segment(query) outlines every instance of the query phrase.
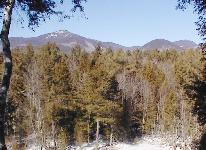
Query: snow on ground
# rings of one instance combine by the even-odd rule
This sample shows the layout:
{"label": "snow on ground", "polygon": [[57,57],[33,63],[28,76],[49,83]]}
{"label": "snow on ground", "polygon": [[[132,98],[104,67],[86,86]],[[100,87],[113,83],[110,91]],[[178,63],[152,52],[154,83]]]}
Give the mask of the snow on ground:
{"label": "snow on ground", "polygon": [[[174,150],[172,142],[171,138],[172,136],[165,138],[164,138],[160,136],[149,136],[136,140],[137,141],[133,144],[120,143],[116,143],[112,146],[106,146],[106,144],[102,142],[99,143],[98,148],[100,150]],[[80,146],[69,146],[68,145],[67,150],[95,150],[97,146],[95,142],[94,143],[88,144],[84,144]],[[40,148],[36,145],[30,145],[28,149],[27,147],[27,150],[40,150]],[[183,146],[183,142],[177,141],[176,142],[176,143],[178,146],[175,150],[183,150],[180,148],[182,144]],[[191,148],[190,147],[186,147],[186,150],[191,150]],[[190,142],[188,140],[188,146]]]}
{"label": "snow on ground", "polygon": [[[159,136],[155,135],[157,136],[147,136],[137,140],[134,144],[119,143],[113,144],[115,145],[108,147],[110,146],[105,146],[104,142],[99,145],[99,150],[174,150],[174,146],[173,148],[174,143],[173,141],[174,137],[173,136],[165,137]],[[69,148],[68,150],[94,150],[95,148],[95,143],[88,145],[83,145],[80,147],[76,147],[73,149]],[[176,146],[177,144],[176,150],[182,150],[180,146],[185,144],[179,140],[176,139],[175,144],[176,142]],[[186,147],[186,150],[191,150],[191,148],[187,145],[190,145],[191,141],[188,139],[186,143],[187,143]]]}
{"label": "snow on ground", "polygon": [[171,150],[171,148],[167,146],[168,147],[159,145],[153,145],[149,143],[144,142],[139,144],[134,145],[120,144],[119,144],[115,147],[119,150]]}
{"label": "snow on ground", "polygon": [[[141,139],[135,144],[117,143],[112,146],[109,147],[104,145],[104,143],[101,143],[99,146],[99,150],[174,150],[173,146],[171,144],[171,139],[169,140],[167,139],[166,141],[164,138],[156,137],[145,137]],[[95,150],[95,143],[88,145],[83,145],[80,147],[73,147],[73,149],[71,147],[67,149],[69,150]],[[181,150],[181,148],[179,147],[177,147],[176,150]],[[192,149],[188,147],[185,149],[190,150]]]}
{"label": "snow on ground", "polygon": [[[120,143],[111,147],[103,147],[99,149],[101,150],[172,150],[172,147],[167,146],[163,146],[156,144],[158,145],[154,145],[146,142],[141,142],[143,143],[135,144],[130,145],[132,144],[130,144]],[[91,146],[89,147],[84,147],[74,148],[74,150],[76,149],[77,150],[94,150],[95,148],[95,146]],[[72,150],[71,148],[70,150]]]}

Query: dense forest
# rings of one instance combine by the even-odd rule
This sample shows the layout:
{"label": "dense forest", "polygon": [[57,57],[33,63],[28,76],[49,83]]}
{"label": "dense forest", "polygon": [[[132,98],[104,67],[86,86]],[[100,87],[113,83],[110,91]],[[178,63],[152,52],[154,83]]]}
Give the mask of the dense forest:
{"label": "dense forest", "polygon": [[[80,145],[83,143],[99,142],[101,140],[111,144],[114,142],[133,142],[138,140],[141,136],[150,135],[157,135],[170,138],[173,144],[177,140],[182,140],[187,147],[187,143],[198,143],[205,129],[204,124],[204,108],[201,112],[201,108],[206,106],[200,99],[204,93],[202,87],[205,81],[206,76],[205,69],[205,58],[201,51],[195,50],[179,51],[173,50],[157,51],[159,50],[147,51],[136,50],[130,51],[103,49],[98,45],[94,51],[88,52],[78,46],[75,47],[67,53],[62,52],[54,43],[49,43],[39,48],[34,48],[29,44],[26,49],[17,48],[12,50],[13,62],[13,72],[6,111],[6,132],[7,140],[13,150],[17,150],[24,149],[33,142],[47,149],[64,149],[69,145]],[[3,64],[3,59],[1,56],[0,64],[1,68]]]}

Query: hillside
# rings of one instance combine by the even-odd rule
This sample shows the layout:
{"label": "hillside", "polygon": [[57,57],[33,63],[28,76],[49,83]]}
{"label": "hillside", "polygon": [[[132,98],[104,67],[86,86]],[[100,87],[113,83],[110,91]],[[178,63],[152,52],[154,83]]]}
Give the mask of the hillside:
{"label": "hillside", "polygon": [[96,46],[96,45],[100,44],[103,48],[108,48],[110,47],[114,49],[125,49],[126,47],[110,42],[103,42],[96,40],[91,39],[75,34],[70,32],[66,30],[60,30],[58,31],[46,34],[41,35],[36,37],[27,38],[19,37],[12,37],[10,38],[11,42],[11,46],[14,48],[15,47],[24,47],[28,44],[30,43],[35,47],[37,47],[45,44],[49,42],[55,42],[62,50],[66,51],[78,44],[79,45],[83,48],[89,51],[94,50]]}
{"label": "hillside", "polygon": [[182,50],[182,48],[175,44],[167,40],[163,39],[156,39],[154,40],[153,40],[149,42],[142,47],[142,49],[148,50],[155,49],[162,50],[169,49],[173,49]]}
{"label": "hillside", "polygon": [[10,37],[11,45],[12,48],[19,47],[21,48],[27,46],[25,45],[31,44],[35,47],[39,47],[49,42],[55,42],[61,50],[67,51],[71,49],[73,47],[78,44],[79,45],[83,48],[88,51],[93,51],[98,44],[100,44],[102,48],[111,48],[114,50],[120,49],[127,50],[134,50],[138,49],[145,50],[151,50],[156,49],[161,50],[172,49],[183,50],[197,47],[197,45],[195,42],[187,40],[182,40],[174,42],[169,41],[164,39],[156,39],[149,42],[142,46],[138,46],[136,45],[129,47],[128,47],[118,44],[111,42],[104,42],[97,40],[84,37],[77,34],[72,33],[66,30],[61,30],[54,32],[45,34],[35,37],[23,38],[25,37]]}

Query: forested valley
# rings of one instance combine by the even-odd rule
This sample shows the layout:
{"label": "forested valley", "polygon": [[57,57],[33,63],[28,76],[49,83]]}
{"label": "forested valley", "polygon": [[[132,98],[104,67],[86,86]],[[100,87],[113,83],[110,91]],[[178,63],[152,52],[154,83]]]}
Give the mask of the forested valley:
{"label": "forested valley", "polygon": [[[179,139],[185,144],[185,149],[189,143],[195,145],[200,142],[201,137],[205,132],[204,120],[206,116],[204,111],[206,106],[204,101],[206,76],[205,67],[205,57],[201,50],[192,50],[182,51],[170,50],[160,51],[156,50],[150,51],[144,51],[138,50],[129,51],[106,49],[102,49],[101,46],[97,46],[94,52],[87,52],[79,46],[75,47],[67,53],[63,52],[53,43],[49,43],[39,48],[34,48],[29,44],[26,49],[17,48],[12,50],[13,62],[13,74],[7,100],[8,102],[6,110],[6,137],[8,145],[14,150],[21,150],[34,143],[45,149],[58,149],[63,150],[69,145],[78,145],[95,142],[97,145],[101,140],[110,145],[115,142],[126,142],[131,143],[137,140],[143,136],[156,135],[168,138],[172,145]],[[0,61],[1,69],[3,64],[2,55]]]}

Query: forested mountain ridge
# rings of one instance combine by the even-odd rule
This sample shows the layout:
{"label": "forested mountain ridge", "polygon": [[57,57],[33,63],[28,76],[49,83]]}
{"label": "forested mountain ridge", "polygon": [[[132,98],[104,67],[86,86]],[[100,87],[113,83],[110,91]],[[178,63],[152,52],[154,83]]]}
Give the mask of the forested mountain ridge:
{"label": "forested mountain ridge", "polygon": [[86,50],[90,51],[95,49],[95,47],[99,44],[104,48],[108,48],[110,47],[114,49],[127,49],[124,46],[110,42],[102,42],[100,41],[87,38],[84,37],[70,32],[66,30],[61,30],[54,32],[45,34],[35,37],[28,38],[18,37],[10,37],[11,45],[13,48],[18,47],[24,47],[30,43],[31,44],[35,47],[38,47],[43,45],[47,43],[48,42],[55,42],[58,46],[60,48],[65,51],[67,51],[71,49],[73,47],[78,44],[79,45]]}
{"label": "forested mountain ridge", "polygon": [[125,50],[134,50],[138,49],[147,50],[152,50],[156,49],[161,50],[171,49],[182,50],[193,48],[197,48],[197,44],[192,41],[186,40],[182,40],[174,42],[171,42],[167,40],[161,39],[159,39],[153,40],[147,43],[143,46],[133,46],[129,47],[123,46],[122,45],[111,42],[104,42],[84,37],[70,32],[66,30],[61,30],[54,32],[45,34],[35,37],[26,38],[20,37],[10,37],[11,44],[12,48],[19,47],[26,47],[26,45],[31,44],[35,47],[38,47],[43,45],[47,43],[48,42],[55,42],[61,50],[67,51],[71,49],[73,47],[78,44],[79,45],[84,49],[88,51],[93,51],[98,44],[99,44],[104,48],[111,48],[114,50],[122,49]]}
{"label": "forested mountain ridge", "polygon": [[125,142],[132,142],[138,137],[150,135],[168,136],[173,139],[170,143],[173,144],[179,140],[191,146],[191,136],[195,140],[199,138],[202,128],[199,127],[197,116],[193,115],[194,103],[195,98],[187,94],[188,90],[187,88],[192,89],[196,82],[202,80],[203,62],[201,62],[202,55],[201,52],[193,50],[183,51],[177,51],[173,50],[160,52],[156,50],[150,51],[129,51],[106,49],[97,46],[94,51],[88,52],[82,49],[78,46],[72,48],[70,52],[66,54],[61,52],[59,48],[54,44],[49,43],[40,48],[36,49],[30,45],[26,47],[26,51],[21,51],[21,49],[14,49],[12,52],[14,64],[14,74],[12,77],[9,95],[9,102],[7,108],[7,116],[6,130],[8,143],[17,149],[23,149],[29,145],[32,141],[43,147],[48,144],[48,140],[56,143],[50,148],[63,149],[69,144],[78,145],[86,142],[91,143],[100,139],[109,143],[114,141]]}
{"label": "forested mountain ridge", "polygon": [[194,42],[189,40],[180,40],[178,41],[172,42],[182,48],[188,49],[189,48],[195,48],[199,46]]}
{"label": "forested mountain ridge", "polygon": [[161,50],[173,49],[178,50],[184,50],[197,48],[198,46],[195,42],[188,40],[181,40],[173,42],[163,39],[157,39],[153,40],[147,43],[143,46],[142,45],[141,49],[146,50],[152,50],[156,49]]}

